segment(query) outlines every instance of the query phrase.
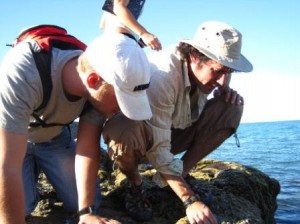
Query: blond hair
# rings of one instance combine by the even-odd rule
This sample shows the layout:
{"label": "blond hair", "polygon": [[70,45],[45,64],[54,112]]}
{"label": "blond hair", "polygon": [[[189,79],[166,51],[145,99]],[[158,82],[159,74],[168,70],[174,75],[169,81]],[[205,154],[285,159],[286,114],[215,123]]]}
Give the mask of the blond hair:
{"label": "blond hair", "polygon": [[94,70],[90,64],[88,60],[85,52],[84,52],[79,56],[78,60],[78,64],[77,67],[78,71],[79,71],[86,74],[90,72],[90,71],[94,71]]}

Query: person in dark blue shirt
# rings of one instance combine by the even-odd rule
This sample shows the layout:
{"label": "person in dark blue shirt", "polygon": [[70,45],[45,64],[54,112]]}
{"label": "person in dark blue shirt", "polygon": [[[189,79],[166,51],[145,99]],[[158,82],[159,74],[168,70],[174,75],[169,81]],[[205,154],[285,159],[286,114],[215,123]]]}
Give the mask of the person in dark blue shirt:
{"label": "person in dark blue shirt", "polygon": [[138,19],[142,12],[146,0],[106,0],[102,8],[103,12],[103,16],[100,23],[100,28],[106,31],[114,31],[128,35],[137,40],[141,47],[149,46],[152,49],[157,51],[162,49],[161,43],[157,37],[153,34],[147,31],[147,29],[141,25],[138,21]]}

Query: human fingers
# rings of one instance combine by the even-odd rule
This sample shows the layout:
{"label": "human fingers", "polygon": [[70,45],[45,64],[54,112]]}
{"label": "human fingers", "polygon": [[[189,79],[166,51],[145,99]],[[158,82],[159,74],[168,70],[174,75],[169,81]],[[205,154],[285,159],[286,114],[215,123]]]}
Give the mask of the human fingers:
{"label": "human fingers", "polygon": [[231,104],[238,105],[244,105],[244,100],[242,96],[237,93],[237,91],[233,91],[235,90],[231,91],[230,95],[230,99],[229,100]]}
{"label": "human fingers", "polygon": [[237,105],[244,105],[244,98],[242,96],[238,95],[236,102]]}
{"label": "human fingers", "polygon": [[96,224],[121,224],[121,223],[115,220],[101,217],[101,218],[98,219],[98,223]]}
{"label": "human fingers", "polygon": [[150,33],[145,33],[147,34],[144,34],[142,38],[144,39],[144,41],[148,47],[149,46],[152,50],[161,50],[162,48],[161,44],[158,38],[154,35]]}
{"label": "human fingers", "polygon": [[88,215],[85,215],[81,217],[80,218],[80,219],[78,224],[85,224],[89,223],[98,224],[122,224],[116,220],[110,219],[105,217],[101,217],[97,215],[90,214],[86,214]]}
{"label": "human fingers", "polygon": [[154,42],[154,49],[157,50],[157,51],[162,49],[161,43],[157,38]]}
{"label": "human fingers", "polygon": [[218,224],[218,223],[215,217],[214,216],[212,217],[206,217],[208,216],[201,217],[197,216],[199,217],[196,217],[189,219],[190,224]]}
{"label": "human fingers", "polygon": [[214,98],[215,97],[218,97],[222,95],[222,93],[220,89],[221,88],[216,88],[213,93]]}
{"label": "human fingers", "polygon": [[156,50],[157,50],[157,51],[162,49],[161,44],[157,37],[153,36],[152,40],[149,42],[149,47],[150,45],[151,49]]}
{"label": "human fingers", "polygon": [[218,224],[216,217],[214,215],[210,209],[206,206],[203,209],[203,213],[201,213],[199,218],[200,218],[198,222],[198,223],[213,224]]}
{"label": "human fingers", "polygon": [[240,104],[239,99],[240,101],[240,95],[235,90],[228,88],[225,93],[225,102],[232,104]]}
{"label": "human fingers", "polygon": [[196,202],[192,204],[187,208],[187,215],[188,219],[191,224],[217,224],[217,220],[211,210],[206,205],[201,202]]}

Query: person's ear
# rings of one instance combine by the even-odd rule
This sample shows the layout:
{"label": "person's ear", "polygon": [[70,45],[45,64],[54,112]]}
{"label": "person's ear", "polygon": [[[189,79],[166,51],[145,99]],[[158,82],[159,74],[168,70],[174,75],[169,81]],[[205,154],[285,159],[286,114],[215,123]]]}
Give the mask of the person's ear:
{"label": "person's ear", "polygon": [[100,76],[96,73],[92,72],[94,73],[90,73],[87,78],[87,83],[90,88],[95,88],[97,83],[97,82],[101,80]]}

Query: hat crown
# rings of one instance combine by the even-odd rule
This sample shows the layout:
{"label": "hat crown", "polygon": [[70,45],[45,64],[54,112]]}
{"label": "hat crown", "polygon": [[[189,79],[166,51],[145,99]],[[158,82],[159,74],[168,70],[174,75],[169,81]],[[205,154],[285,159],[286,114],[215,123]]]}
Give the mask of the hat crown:
{"label": "hat crown", "polygon": [[146,93],[146,89],[148,88],[150,80],[150,70],[148,61],[145,53],[135,41],[124,35],[116,32],[107,32],[96,38],[87,48],[85,52],[87,59],[94,70],[107,82],[113,86],[118,104],[122,112],[129,118],[135,120],[142,120],[149,119],[152,115],[152,114]]}
{"label": "hat crown", "polygon": [[221,22],[213,21],[209,21],[200,25],[193,39],[184,39],[180,42],[186,43],[192,46],[205,55],[211,59],[216,61],[221,64],[237,71],[248,72],[252,71],[253,67],[251,63],[241,54],[242,42],[242,36],[240,32],[234,28],[227,24]]}
{"label": "hat crown", "polygon": [[[107,79],[108,83],[115,85],[115,88],[121,89],[129,92],[127,93],[133,92],[136,87],[150,83],[150,70],[148,62],[146,55],[141,55],[140,50],[136,51],[132,48],[141,48],[138,46],[134,46],[136,47],[130,46],[131,47],[125,46],[116,46],[115,53],[116,57],[111,57],[111,60],[106,62],[106,70],[101,73],[104,79]],[[109,52],[106,53],[109,54]]]}
{"label": "hat crown", "polygon": [[201,25],[196,34],[194,40],[199,42],[199,47],[207,50],[205,51],[210,52],[218,58],[226,58],[236,60],[240,59],[242,42],[242,37],[241,33],[232,27],[231,27],[226,24],[221,23],[217,22],[208,22]]}

